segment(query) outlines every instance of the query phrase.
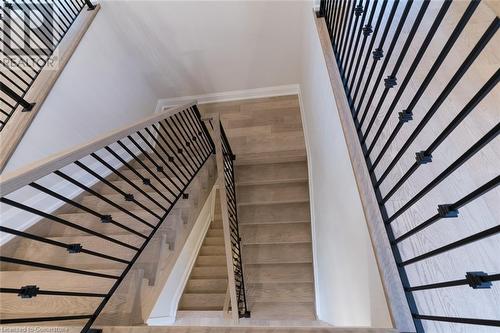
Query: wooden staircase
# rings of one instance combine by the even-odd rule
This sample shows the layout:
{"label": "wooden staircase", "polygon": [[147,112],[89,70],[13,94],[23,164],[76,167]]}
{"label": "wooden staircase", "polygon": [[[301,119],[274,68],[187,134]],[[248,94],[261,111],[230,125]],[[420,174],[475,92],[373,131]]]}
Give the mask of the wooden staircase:
{"label": "wooden staircase", "polygon": [[179,311],[222,311],[224,306],[228,282],[226,260],[224,246],[224,240],[223,229],[220,205],[219,191],[217,191],[215,203],[214,218],[209,227],[188,281],[178,307]]}
{"label": "wooden staircase", "polygon": [[254,319],[309,320],[314,320],[314,289],[307,175],[307,165],[306,161],[280,163],[241,165],[237,168],[237,179],[240,215],[240,227],[243,246],[243,259],[249,305]]}
{"label": "wooden staircase", "polygon": [[[99,325],[132,325],[143,324],[147,318],[190,231],[196,218],[212,187],[215,179],[213,159],[209,159],[184,193],[189,193],[189,198],[180,200],[174,207],[149,244],[106,306],[96,322]],[[23,286],[36,284],[41,290],[51,290],[96,293],[106,293],[116,280],[36,268],[14,264],[1,263],[0,281],[3,288],[19,288]],[[120,275],[126,264],[82,253],[68,254],[66,249],[20,237],[16,237],[0,248],[3,256],[26,259],[54,265],[114,276]],[[0,315],[3,319],[25,317],[39,317],[73,315],[92,313],[103,298],[62,296],[52,297],[41,295],[28,299],[21,298],[15,294],[2,294],[0,301]],[[135,252],[119,244],[112,243],[82,231],[46,219],[40,221],[26,232],[68,244],[81,244],[85,249],[98,251],[104,254],[129,261]],[[110,237],[133,247],[139,247],[144,240],[137,235],[110,223],[102,223],[100,219],[85,213],[68,204],[56,211],[55,216]],[[114,220],[140,233],[147,235],[152,229],[116,208],[85,193],[75,200],[89,208],[112,215]],[[112,189],[99,182],[92,189],[126,208],[132,213],[150,223],[155,223],[153,216],[133,203],[114,193]],[[134,193],[134,197],[155,213],[163,215],[163,211],[139,194],[126,182],[113,176],[106,178],[113,185],[129,193]],[[138,175],[122,170],[131,181],[160,203],[166,203],[165,199],[161,197],[148,186],[144,185]],[[83,325],[85,321],[68,321],[52,322],[48,325],[70,326]],[[138,162],[131,163],[142,176],[148,177],[148,173]],[[152,184],[160,188],[159,180],[151,179]],[[160,177],[160,181],[166,182],[166,177]]]}
{"label": "wooden staircase", "polygon": [[[209,104],[202,105],[200,109],[204,114],[219,113],[236,158],[235,180],[237,187],[237,199],[247,300],[251,316],[250,320],[279,320],[283,322],[312,321],[316,318],[314,308],[314,291],[307,160],[299,104],[296,95]],[[241,319],[242,323],[248,319]]]}

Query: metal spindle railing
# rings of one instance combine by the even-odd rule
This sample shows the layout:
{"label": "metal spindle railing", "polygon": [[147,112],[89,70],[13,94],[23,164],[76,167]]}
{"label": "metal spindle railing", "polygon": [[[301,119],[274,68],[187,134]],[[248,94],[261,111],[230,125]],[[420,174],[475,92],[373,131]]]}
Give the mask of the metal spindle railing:
{"label": "metal spindle railing", "polygon": [[0,14],[2,23],[0,27],[0,55],[2,59],[2,65],[0,69],[1,82],[0,87],[0,131],[2,131],[7,123],[18,108],[25,113],[32,110],[35,104],[31,101],[26,100],[25,96],[28,91],[45,66],[50,63],[55,50],[82,10],[95,10],[95,6],[90,0],[71,0],[40,2],[30,1],[6,1],[0,1]]}
{"label": "metal spindle railing", "polygon": [[226,250],[226,256],[228,264],[228,277],[229,277],[228,290],[230,295],[232,315],[235,320],[242,317],[249,318],[250,314],[247,303],[242,258],[241,238],[239,231],[239,225],[238,214],[234,162],[236,156],[234,155],[220,119],[220,115],[218,113],[214,118],[207,118],[213,131],[214,138],[213,139],[217,155],[217,165],[219,177],[219,184],[221,196],[221,201],[222,217],[225,236]]}
{"label": "metal spindle railing", "polygon": [[[11,324],[87,320],[81,332],[87,332],[120,285],[177,202],[182,198],[187,188],[215,150],[207,128],[201,119],[195,104],[191,104],[168,110],[101,139],[90,147],[85,145],[63,157],[59,156],[36,168],[16,177],[0,180],[1,204],[43,219],[38,223],[46,223],[48,228],[55,224],[100,239],[107,245],[97,249],[95,245],[86,246],[85,241],[68,243],[5,225],[9,221],[3,221],[0,231],[29,241],[63,249],[59,254],[64,258],[86,255],[118,264],[121,272],[112,274],[73,266],[71,260],[60,265],[60,259],[38,253],[36,258],[13,255],[4,251],[0,257],[1,269],[16,272],[20,266],[42,269],[46,271],[61,272],[114,281],[106,292],[79,292],[80,285],[74,285],[75,290],[46,290],[34,274],[28,285],[10,286],[1,285],[0,293],[17,294],[22,298],[34,302],[47,297],[89,297],[101,299],[92,313],[75,313],[75,308],[66,316],[28,317],[18,316],[0,318],[0,324]],[[16,193],[30,191],[32,197],[41,194],[64,204],[97,224],[108,224],[120,229],[120,234],[131,236],[128,242],[72,221],[56,213],[38,208],[29,204],[29,200],[21,202]],[[83,199],[68,196],[60,189],[69,185],[84,195]],[[113,245],[124,249],[127,255],[121,258],[108,253],[108,245]],[[126,185],[119,186],[111,179],[123,181]],[[99,181],[101,191],[91,185]],[[126,173],[135,175],[134,181]],[[62,281],[67,277],[59,277]],[[106,188],[106,194],[101,193]]]}
{"label": "metal spindle railing", "polygon": [[[471,40],[471,48],[445,84],[440,86],[438,93],[427,107],[417,107],[417,103],[427,97],[426,92],[445,62],[454,56],[453,48],[464,33],[473,23],[472,18],[480,4],[480,0],[470,0],[455,21],[449,13],[454,1],[445,0],[436,4],[431,15],[431,1],[345,0],[321,0],[318,16],[324,18],[349,106],[381,213],[414,321],[417,332],[425,332],[423,321],[442,322],[473,325],[500,326],[500,319],[466,318],[420,313],[417,305],[418,291],[463,286],[479,289],[490,289],[493,282],[500,281],[498,272],[463,271],[464,279],[456,279],[414,286],[410,283],[407,272],[407,266],[476,242],[484,241],[500,232],[500,226],[496,225],[408,259],[403,259],[401,253],[402,242],[414,236],[443,219],[457,217],[460,209],[495,189],[499,185],[500,176],[493,177],[458,200],[451,203],[436,203],[437,213],[420,222],[416,221],[409,230],[394,232],[394,225],[425,196],[443,182],[458,169],[496,139],[500,131],[500,123],[496,120],[483,126],[490,129],[479,138],[413,195],[404,201],[393,213],[389,213],[386,206],[404,186],[408,186],[417,170],[422,173],[423,165],[432,162],[433,154],[443,143],[495,88],[500,78],[500,69],[493,72],[489,78],[481,79],[482,85],[460,109],[458,113],[429,142],[424,149],[415,153],[415,161],[404,168],[401,163],[403,157],[416,141],[455,88],[468,85],[465,78],[484,51],[493,41],[500,26],[500,19],[496,16],[475,40]],[[430,68],[425,70],[421,83],[412,92],[409,87],[419,69],[432,41],[436,39],[436,30],[454,22],[436,56],[431,58]],[[402,169],[402,175],[387,186],[389,175],[396,169]],[[409,104],[398,113],[396,122],[390,121],[402,100]],[[407,126],[415,118],[419,119],[415,126]],[[402,145],[396,145],[401,139]],[[422,113],[416,117],[415,112]]]}

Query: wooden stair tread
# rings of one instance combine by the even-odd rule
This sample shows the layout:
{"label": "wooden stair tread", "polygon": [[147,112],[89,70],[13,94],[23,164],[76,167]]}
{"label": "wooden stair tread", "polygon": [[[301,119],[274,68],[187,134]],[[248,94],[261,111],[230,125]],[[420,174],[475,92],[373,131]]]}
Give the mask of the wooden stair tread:
{"label": "wooden stair tread", "polygon": [[255,302],[249,301],[249,307],[253,319],[262,319],[285,320],[315,320],[316,318],[314,310],[314,302]]}
{"label": "wooden stair tread", "polygon": [[236,184],[240,186],[272,184],[283,183],[304,182],[308,180],[307,164],[304,160],[299,162],[265,164],[249,165],[238,166],[236,169]]}
{"label": "wooden stair tread", "polygon": [[262,283],[251,283],[247,282],[246,285],[247,297],[253,301],[251,302],[264,302],[285,303],[308,302],[314,302],[314,287],[312,282],[290,282],[270,283],[266,282]]}
{"label": "wooden stair tread", "polygon": [[222,310],[223,305],[225,298],[225,292],[223,293],[214,293],[210,294],[202,293],[184,293],[179,303],[179,310]]}
{"label": "wooden stair tread", "polygon": [[245,265],[245,272],[247,283],[271,283],[294,282],[313,282],[314,280],[312,263],[281,263],[279,264],[249,264]]}
{"label": "wooden stair tread", "polygon": [[303,202],[287,203],[276,203],[268,202],[261,205],[256,204],[239,206],[238,209],[240,224],[247,224],[269,222],[277,222],[310,221],[310,212],[309,201],[301,201]]}
{"label": "wooden stair tread", "polygon": [[295,243],[293,244],[271,244],[249,245],[243,245],[243,264],[255,264],[278,263],[312,263],[312,250],[311,243]]}
{"label": "wooden stair tread", "polygon": [[293,243],[311,242],[311,232],[310,225],[305,223],[279,223],[277,224],[246,224],[240,225],[240,231],[243,244],[248,244]]}
{"label": "wooden stair tread", "polygon": [[207,256],[199,255],[196,261],[196,265],[197,267],[208,266],[226,266],[226,259],[225,255],[213,255]]}
{"label": "wooden stair tread", "polygon": [[225,293],[227,289],[227,285],[228,283],[227,279],[210,279],[190,279],[187,283],[184,293],[190,294],[209,293],[207,294],[218,293]]}
{"label": "wooden stair tread", "polygon": [[301,182],[303,183],[279,184],[253,185],[238,187],[238,204],[241,205],[273,203],[296,202],[300,202],[309,201],[309,194],[307,182]]}
{"label": "wooden stair tread", "polygon": [[193,279],[219,278],[227,278],[227,270],[226,266],[195,266],[192,270],[190,278]]}

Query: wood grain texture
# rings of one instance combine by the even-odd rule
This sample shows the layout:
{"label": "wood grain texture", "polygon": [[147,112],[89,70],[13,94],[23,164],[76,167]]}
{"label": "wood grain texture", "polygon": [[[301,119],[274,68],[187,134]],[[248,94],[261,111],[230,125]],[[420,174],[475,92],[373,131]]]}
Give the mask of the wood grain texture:
{"label": "wood grain texture", "polygon": [[245,283],[248,307],[251,312],[251,320],[274,320],[280,322],[295,322],[312,323],[315,319],[313,271],[308,178],[308,171],[299,105],[297,95],[268,98],[254,99],[220,103],[204,104],[199,107],[207,116],[211,113],[219,113],[233,151],[236,155],[236,165],[235,176],[237,188],[237,199],[245,278]]}
{"label": "wood grain texture", "polygon": [[[223,153],[220,115],[217,113],[213,119],[214,129],[212,138],[215,145],[217,166],[220,205],[220,209],[224,236],[224,247],[216,253],[209,253],[212,254],[226,254],[226,261],[228,284],[228,288],[230,297],[231,317],[236,324],[239,320],[239,305],[236,290],[236,285],[234,267],[234,263],[232,247],[232,241],[229,214],[229,210],[227,198],[227,192],[225,184],[225,165]],[[225,303],[225,293],[222,298],[222,303]]]}
{"label": "wood grain texture", "polygon": [[347,145],[363,208],[379,269],[394,327],[403,332],[414,332],[415,328],[392,252],[383,221],[375,195],[360,144],[339,72],[324,19],[320,18],[315,20],[328,71],[333,92]]}
{"label": "wood grain texture", "polygon": [[2,171],[28,128],[43,104],[43,103],[66,65],[101,7],[98,3],[95,9],[90,11],[84,9],[71,25],[56,49],[54,54],[58,54],[59,63],[57,69],[53,70],[43,69],[37,77],[30,88],[23,99],[36,104],[30,112],[22,112],[22,107],[20,106],[14,111],[11,118],[0,133],[0,164],[0,172]]}

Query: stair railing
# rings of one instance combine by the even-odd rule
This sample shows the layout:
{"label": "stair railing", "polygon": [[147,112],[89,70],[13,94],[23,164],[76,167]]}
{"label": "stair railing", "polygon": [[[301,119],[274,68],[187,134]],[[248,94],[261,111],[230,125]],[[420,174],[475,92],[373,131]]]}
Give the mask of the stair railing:
{"label": "stair railing", "polygon": [[[92,313],[75,313],[74,308],[69,315],[38,317],[1,317],[0,324],[18,324],[80,320],[87,321],[81,332],[87,332],[119,286],[178,200],[189,198],[185,191],[197,174],[214,152],[214,147],[207,128],[201,120],[195,101],[151,116],[87,143],[35,163],[10,174],[0,176],[0,200],[2,207],[2,217],[1,232],[60,250],[57,258],[89,256],[117,264],[121,273],[113,274],[72,267],[71,263],[56,264],[46,261],[28,257],[8,256],[4,251],[0,257],[1,268],[24,266],[61,273],[61,281],[69,281],[68,273],[112,282],[106,292],[79,292],[78,285],[72,290],[47,290],[42,281],[34,280],[25,285],[7,285],[3,282],[0,290],[1,294],[16,294],[24,300],[36,303],[38,299],[59,297],[92,298],[100,300]],[[103,242],[101,248],[88,247],[83,243],[65,243],[20,228],[15,224],[38,217],[40,223],[61,225],[98,238]],[[97,225],[103,223],[112,225],[125,234],[131,236],[128,241],[123,241],[61,217],[53,210],[47,210],[47,200],[42,208],[28,199],[35,196],[53,200],[49,206],[70,206]],[[124,258],[106,254],[110,245],[118,246],[126,252]],[[6,218],[8,208],[22,215],[10,223]],[[95,183],[105,187],[116,197],[101,194],[94,188]],[[97,202],[90,207],[75,196],[83,194]],[[126,187],[119,187],[110,181],[110,177],[122,181]],[[127,177],[127,173],[137,176],[139,180],[133,181]],[[115,216],[109,211],[110,207],[114,207]],[[127,224],[119,219],[127,217]]]}
{"label": "stair railing", "polygon": [[28,1],[17,1],[1,0],[0,5],[0,15],[2,19],[2,25],[0,29],[0,57],[1,61],[0,74],[1,79],[0,90],[0,130],[2,142],[0,153],[0,171],[4,167],[53,85],[98,11],[101,7],[88,0]]}
{"label": "stair railing", "polygon": [[[248,318],[251,316],[247,306],[242,259],[241,244],[237,207],[236,186],[234,172],[234,161],[236,157],[233,153],[220,119],[219,113],[209,116],[203,119],[208,121],[212,130],[214,146],[215,146],[218,177],[218,184],[220,192],[220,201],[221,207],[228,275],[228,291],[231,308],[231,314],[232,318],[236,323],[241,317]],[[228,308],[226,299],[224,309]]]}
{"label": "stair railing", "polygon": [[[451,287],[473,288],[487,294],[494,281],[500,281],[500,273],[477,271],[481,266],[474,266],[474,270],[462,272],[461,278],[451,278],[446,281],[434,281],[421,285],[412,285],[408,277],[407,268],[411,265],[442,255],[475,242],[483,242],[500,232],[500,225],[495,225],[452,242],[442,244],[415,257],[405,258],[401,250],[403,242],[442,220],[457,218],[461,208],[495,189],[500,183],[500,175],[495,176],[454,202],[436,204],[436,210],[428,218],[414,222],[401,233],[401,217],[412,209],[417,202],[495,139],[500,132],[498,119],[483,125],[490,129],[457,158],[448,163],[447,167],[391,214],[386,205],[396,192],[404,186],[415,172],[440,156],[432,156],[438,148],[495,88],[500,79],[500,70],[495,70],[489,78],[481,78],[470,70],[488,45],[493,44],[500,21],[495,15],[478,37],[470,40],[471,49],[447,83],[440,88],[439,95],[429,108],[415,107],[447,59],[454,58],[453,47],[466,29],[478,22],[471,19],[480,5],[480,0],[469,0],[455,21],[455,13],[447,14],[453,4],[451,0],[440,1],[436,11],[429,10],[432,1],[321,0],[318,15],[320,19],[318,27],[326,58],[336,65],[330,72],[333,89],[350,152],[368,221],[389,296],[396,327],[402,331],[423,332],[428,323],[445,323],[500,327],[500,318],[472,318],[442,315],[447,309],[434,309],[436,313],[421,313],[417,305],[421,291],[438,292]],[[436,134],[424,150],[415,152],[415,160],[390,187],[384,187],[392,170],[396,169],[402,157],[412,146],[455,87],[468,86],[471,78],[465,79],[465,74],[473,76],[483,84],[441,132]],[[440,26],[452,24],[453,29],[442,42],[437,57],[433,57],[431,69],[424,69],[425,77],[414,93],[407,89],[423,59]],[[410,101],[406,108],[395,115],[400,100]],[[414,38],[420,30],[424,32],[422,39]],[[395,51],[398,39],[402,46],[399,52]],[[405,62],[411,64],[405,71],[401,65]],[[399,141],[395,154],[389,153]],[[418,120],[415,127],[407,124]],[[392,280],[399,273],[400,281]],[[396,122],[389,121],[396,116]],[[422,24],[426,19],[430,24]],[[436,305],[442,301],[433,301]],[[424,113],[420,116],[413,113]]]}

